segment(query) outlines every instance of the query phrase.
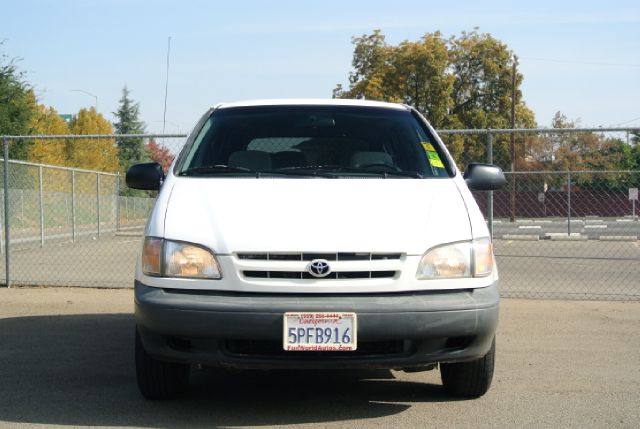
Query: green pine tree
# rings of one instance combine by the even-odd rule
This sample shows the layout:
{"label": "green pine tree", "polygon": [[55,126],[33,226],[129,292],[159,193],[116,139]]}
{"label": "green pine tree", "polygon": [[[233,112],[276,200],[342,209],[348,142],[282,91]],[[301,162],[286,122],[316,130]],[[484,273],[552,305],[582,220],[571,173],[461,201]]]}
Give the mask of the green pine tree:
{"label": "green pine tree", "polygon": [[[119,107],[117,111],[113,113],[117,119],[114,124],[115,134],[143,134],[145,131],[145,124],[139,118],[139,103],[135,103],[129,96],[130,92],[125,85],[122,91],[122,96],[119,102]],[[115,140],[118,148],[118,156],[121,168],[125,171],[133,164],[143,162],[148,160],[148,154],[144,147],[143,138],[121,138]]]}

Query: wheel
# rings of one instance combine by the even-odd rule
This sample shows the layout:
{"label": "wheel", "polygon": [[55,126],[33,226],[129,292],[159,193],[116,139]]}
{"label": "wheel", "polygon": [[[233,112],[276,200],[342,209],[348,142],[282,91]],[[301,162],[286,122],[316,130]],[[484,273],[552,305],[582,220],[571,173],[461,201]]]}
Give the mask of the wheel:
{"label": "wheel", "polygon": [[142,343],[139,333],[136,328],[135,341],[135,359],[137,384],[140,391],[145,398],[153,400],[160,399],[170,399],[175,397],[185,390],[188,382],[190,367],[188,364],[171,363],[157,360],[147,353]]}
{"label": "wheel", "polygon": [[491,384],[494,370],[495,348],[495,336],[494,338],[491,347],[487,354],[481,358],[473,361],[458,363],[444,363],[440,365],[441,377],[445,390],[449,393],[455,396],[471,398],[476,398],[485,394],[488,390]]}

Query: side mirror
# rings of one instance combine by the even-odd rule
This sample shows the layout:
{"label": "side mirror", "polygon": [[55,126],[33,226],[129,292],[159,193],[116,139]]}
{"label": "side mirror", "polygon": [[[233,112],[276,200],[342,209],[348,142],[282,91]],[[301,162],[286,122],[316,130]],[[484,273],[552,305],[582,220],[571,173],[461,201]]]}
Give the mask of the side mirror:
{"label": "side mirror", "polygon": [[501,168],[490,164],[472,163],[467,166],[463,176],[469,189],[475,191],[484,191],[499,190],[506,184],[506,180]]}
{"label": "side mirror", "polygon": [[126,182],[127,186],[134,189],[147,190],[159,190],[164,180],[164,174],[161,165],[155,162],[149,163],[135,164],[129,168],[126,174]]}

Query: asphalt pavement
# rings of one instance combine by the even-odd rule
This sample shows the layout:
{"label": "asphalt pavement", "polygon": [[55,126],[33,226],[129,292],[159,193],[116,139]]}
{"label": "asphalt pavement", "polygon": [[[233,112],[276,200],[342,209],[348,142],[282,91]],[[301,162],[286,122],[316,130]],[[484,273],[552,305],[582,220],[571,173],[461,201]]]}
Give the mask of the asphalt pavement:
{"label": "asphalt pavement", "polygon": [[640,241],[609,241],[595,240],[581,241],[555,241],[547,240],[535,241],[503,240],[499,239],[494,241],[494,247],[500,278],[502,296],[532,298],[589,299],[607,299],[611,300],[626,299],[640,300]]}
{"label": "asphalt pavement", "polygon": [[512,238],[516,236],[537,236],[537,239],[552,239],[570,235],[590,240],[609,239],[618,239],[637,240],[640,235],[640,223],[637,217],[603,218],[593,217],[568,219],[564,218],[516,219],[513,223],[508,219],[494,219],[494,238]]}
{"label": "asphalt pavement", "polygon": [[192,377],[190,393],[176,401],[150,402],[143,399],[137,391],[133,366],[133,340],[132,291],[124,289],[52,288],[0,289],[0,427],[48,428],[67,427],[183,428],[240,427],[341,428],[378,427],[383,428],[466,427],[475,429],[492,427],[575,428],[593,427],[636,428],[640,423],[640,303],[564,301],[503,300],[497,340],[497,358],[494,382],[487,395],[477,400],[459,400],[446,395],[441,386],[438,371],[412,374],[392,371],[344,372],[236,372],[197,371]]}

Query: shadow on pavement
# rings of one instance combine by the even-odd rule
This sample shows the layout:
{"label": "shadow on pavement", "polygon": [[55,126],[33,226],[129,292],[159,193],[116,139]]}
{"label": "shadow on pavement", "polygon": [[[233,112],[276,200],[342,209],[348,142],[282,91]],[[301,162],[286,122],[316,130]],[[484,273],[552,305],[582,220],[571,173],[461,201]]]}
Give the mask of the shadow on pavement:
{"label": "shadow on pavement", "polygon": [[410,408],[409,402],[431,402],[450,401],[440,386],[395,380],[390,371],[367,371],[362,373],[293,371],[263,372],[255,371],[223,372],[208,370],[194,372],[189,393],[181,399],[163,402],[144,401],[137,390],[133,365],[134,319],[130,314],[21,317],[0,320],[0,422],[89,426],[192,427],[275,425],[313,423],[373,418],[394,415]]}

